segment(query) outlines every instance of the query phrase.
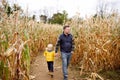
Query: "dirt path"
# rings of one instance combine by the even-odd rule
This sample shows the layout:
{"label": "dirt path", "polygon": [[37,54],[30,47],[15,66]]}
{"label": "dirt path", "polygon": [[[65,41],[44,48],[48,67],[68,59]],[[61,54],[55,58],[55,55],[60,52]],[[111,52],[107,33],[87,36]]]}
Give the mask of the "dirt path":
{"label": "dirt path", "polygon": [[[48,75],[47,64],[44,56],[42,55],[37,55],[39,56],[35,57],[35,61],[33,62],[32,63],[30,69],[30,76],[33,78],[30,80],[63,80],[62,68],[61,59],[59,58],[60,59],[55,59],[54,66],[54,78],[52,78]],[[84,78],[81,77],[81,79],[78,72],[75,71],[77,70],[72,70],[70,67],[68,71],[69,73],[69,80],[93,80],[88,78],[89,77]],[[113,72],[111,71],[110,73],[109,71],[101,74],[106,77],[110,77],[114,78],[114,80],[120,80],[120,78],[118,78],[119,76],[119,72],[120,74],[119,70],[118,72],[114,72],[114,75],[113,76],[115,77],[109,76],[105,76],[108,75],[113,74]],[[113,79],[108,78],[111,80],[113,80]],[[84,77],[84,75],[82,76]]]}
{"label": "dirt path", "polygon": [[[60,59],[56,59],[54,63],[54,78],[52,78],[48,75],[47,64],[45,59],[43,55],[40,55],[36,57],[34,62],[31,64],[30,75],[31,75],[33,79],[31,80],[63,80],[62,68],[61,61]],[[72,74],[70,74],[68,75],[72,77]],[[72,79],[68,79],[71,80],[76,80],[74,79],[70,78]],[[69,72],[71,72],[70,70]]]}

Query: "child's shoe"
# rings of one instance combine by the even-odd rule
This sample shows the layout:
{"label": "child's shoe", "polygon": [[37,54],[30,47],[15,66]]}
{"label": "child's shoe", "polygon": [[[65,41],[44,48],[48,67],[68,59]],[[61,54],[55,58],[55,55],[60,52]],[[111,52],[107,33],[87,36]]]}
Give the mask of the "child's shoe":
{"label": "child's shoe", "polygon": [[53,72],[50,72],[50,73],[51,78],[55,77],[54,76]]}
{"label": "child's shoe", "polygon": [[51,78],[55,77],[53,76],[55,75],[51,75]]}
{"label": "child's shoe", "polygon": [[48,75],[51,75],[51,72],[48,72]]}

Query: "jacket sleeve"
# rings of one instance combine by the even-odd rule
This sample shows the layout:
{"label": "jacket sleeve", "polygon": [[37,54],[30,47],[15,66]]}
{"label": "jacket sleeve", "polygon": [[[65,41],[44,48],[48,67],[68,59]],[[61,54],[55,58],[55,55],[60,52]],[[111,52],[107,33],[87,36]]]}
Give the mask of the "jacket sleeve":
{"label": "jacket sleeve", "polygon": [[54,50],[53,55],[55,58],[55,52]]}
{"label": "jacket sleeve", "polygon": [[44,51],[43,55],[46,56],[46,51]]}
{"label": "jacket sleeve", "polygon": [[59,35],[55,48],[55,53],[57,53],[59,48],[61,39]]}
{"label": "jacket sleeve", "polygon": [[72,51],[74,51],[75,47],[74,37],[72,35]]}

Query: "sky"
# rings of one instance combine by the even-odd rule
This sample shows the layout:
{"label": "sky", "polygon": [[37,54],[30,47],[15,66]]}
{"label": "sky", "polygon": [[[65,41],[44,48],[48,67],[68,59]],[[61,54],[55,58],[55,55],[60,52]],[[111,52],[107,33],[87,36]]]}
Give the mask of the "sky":
{"label": "sky", "polygon": [[33,15],[34,14],[38,16],[42,14],[45,14],[49,16],[50,17],[51,17],[53,13],[59,12],[63,12],[61,11],[66,10],[68,14],[68,17],[72,17],[78,13],[80,13],[80,16],[83,17],[93,15],[95,14],[97,10],[97,6],[98,6],[100,1],[105,2],[103,3],[107,3],[110,8],[117,9],[119,12],[120,10],[120,0],[8,0],[11,4],[16,3],[21,6],[21,7],[24,11],[28,10],[29,14],[29,15]]}

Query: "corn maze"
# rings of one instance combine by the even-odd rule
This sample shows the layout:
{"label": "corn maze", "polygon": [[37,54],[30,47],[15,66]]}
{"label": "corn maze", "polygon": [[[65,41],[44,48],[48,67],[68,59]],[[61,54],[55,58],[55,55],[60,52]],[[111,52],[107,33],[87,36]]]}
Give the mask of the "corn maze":
{"label": "corn maze", "polygon": [[[0,78],[3,80],[29,80],[29,75],[30,63],[33,59],[31,58],[36,56],[41,52],[39,51],[43,51],[48,43],[56,44],[57,38],[60,33],[62,33],[62,27],[61,25],[53,24],[47,24],[41,23],[31,20],[26,17],[21,18],[19,15],[19,11],[9,16],[8,18],[6,14],[2,15],[3,16],[1,21],[0,22]],[[81,69],[80,72],[80,76],[84,71],[97,72],[101,70],[111,70],[115,69],[120,68],[120,17],[118,14],[114,13],[108,17],[102,18],[98,16],[97,18],[91,17],[86,19],[81,22],[78,20],[74,20],[74,19],[66,23],[70,25],[71,27],[71,32],[73,33],[75,42],[75,49],[74,54],[72,58],[71,65],[75,65]]]}

